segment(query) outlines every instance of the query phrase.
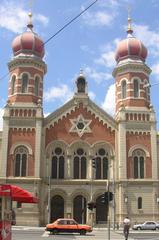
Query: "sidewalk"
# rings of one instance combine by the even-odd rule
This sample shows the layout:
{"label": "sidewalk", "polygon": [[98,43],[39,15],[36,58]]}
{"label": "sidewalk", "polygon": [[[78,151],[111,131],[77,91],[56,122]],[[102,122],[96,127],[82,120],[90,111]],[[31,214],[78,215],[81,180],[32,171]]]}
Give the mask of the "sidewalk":
{"label": "sidewalk", "polygon": [[[123,230],[117,230],[113,231],[111,228],[110,233],[110,240],[125,240],[124,236],[123,235]],[[94,231],[104,231],[105,233],[105,235],[107,238],[104,239],[108,239],[108,231],[107,228],[93,228]],[[134,240],[134,238],[129,237],[128,239],[130,240]]]}

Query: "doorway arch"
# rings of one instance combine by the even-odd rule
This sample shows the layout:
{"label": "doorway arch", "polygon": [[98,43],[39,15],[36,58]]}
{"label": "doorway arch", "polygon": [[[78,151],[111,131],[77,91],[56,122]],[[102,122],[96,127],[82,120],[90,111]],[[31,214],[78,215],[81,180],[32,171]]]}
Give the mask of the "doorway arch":
{"label": "doorway arch", "polygon": [[101,201],[101,199],[102,195],[100,196],[96,199],[96,224],[103,224],[107,223],[108,210],[108,206],[107,204],[103,204]]}
{"label": "doorway arch", "polygon": [[86,223],[86,198],[81,195],[79,195],[75,197],[73,201],[73,217],[78,223],[82,224]]}
{"label": "doorway arch", "polygon": [[51,202],[51,221],[54,221],[59,218],[63,218],[64,216],[64,201],[63,197],[60,196],[60,195],[56,195],[52,197]]}

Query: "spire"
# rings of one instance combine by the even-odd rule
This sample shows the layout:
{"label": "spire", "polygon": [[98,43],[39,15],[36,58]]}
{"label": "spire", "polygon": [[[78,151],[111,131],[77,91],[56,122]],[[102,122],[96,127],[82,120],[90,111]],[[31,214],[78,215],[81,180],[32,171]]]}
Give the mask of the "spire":
{"label": "spire", "polygon": [[30,12],[28,13],[29,19],[27,26],[31,31],[33,31],[32,28],[33,30],[32,17],[32,8],[33,0],[30,0],[30,4],[29,2],[30,8]]}
{"label": "spire", "polygon": [[131,16],[130,17],[131,13],[131,8],[132,7],[128,6],[128,21],[127,32],[128,34],[132,34],[133,33],[132,24],[131,25],[132,21]]}
{"label": "spire", "polygon": [[32,17],[32,13],[30,12],[28,14],[29,18],[29,22],[28,22],[27,26],[32,32],[33,30]]}

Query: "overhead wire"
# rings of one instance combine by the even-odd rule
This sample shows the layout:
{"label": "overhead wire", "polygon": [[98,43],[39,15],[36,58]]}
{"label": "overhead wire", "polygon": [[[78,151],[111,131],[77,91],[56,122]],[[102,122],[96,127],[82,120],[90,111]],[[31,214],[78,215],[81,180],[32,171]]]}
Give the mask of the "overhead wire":
{"label": "overhead wire", "polygon": [[[67,23],[62,27],[54,34],[43,43],[43,45],[45,45],[50,41],[62,31],[67,27],[78,18],[83,14],[97,2],[99,0],[96,0],[94,1],[87,7],[83,10],[77,15],[73,18]],[[5,74],[1,77],[0,76],[0,81],[2,80],[10,74],[10,72],[9,72]]]}

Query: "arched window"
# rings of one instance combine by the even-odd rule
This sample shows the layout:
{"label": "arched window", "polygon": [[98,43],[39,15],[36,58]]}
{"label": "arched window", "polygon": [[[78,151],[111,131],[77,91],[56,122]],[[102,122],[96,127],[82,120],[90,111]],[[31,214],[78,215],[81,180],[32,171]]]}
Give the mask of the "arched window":
{"label": "arched window", "polygon": [[122,99],[126,98],[126,91],[127,85],[126,87],[126,82],[127,81],[123,80],[121,86],[121,97]]}
{"label": "arched window", "polygon": [[144,178],[144,161],[145,155],[143,151],[138,149],[139,150],[135,150],[133,153],[134,170],[134,178]]}
{"label": "arched window", "polygon": [[146,98],[149,102],[150,100],[150,86],[146,86],[145,88]]}
{"label": "arched window", "polygon": [[28,87],[28,76],[25,72],[22,76],[22,93],[27,93]]}
{"label": "arched window", "polygon": [[101,148],[97,151],[96,156],[96,179],[107,179],[108,177],[108,160],[107,155],[108,155],[104,148]]}
{"label": "arched window", "polygon": [[142,209],[142,197],[138,197],[138,209]]}
{"label": "arched window", "polygon": [[134,97],[137,98],[139,97],[139,81],[136,79],[134,79]]}
{"label": "arched window", "polygon": [[63,179],[64,177],[64,151],[59,147],[57,147],[52,153],[52,162],[51,177],[54,179],[58,179],[56,178]]}
{"label": "arched window", "polygon": [[13,95],[15,92],[15,86],[16,78],[15,74],[12,78],[11,83],[11,94]]}
{"label": "arched window", "polygon": [[74,152],[74,179],[86,179],[86,153],[82,148],[78,148],[76,152]]}
{"label": "arched window", "polygon": [[39,78],[37,75],[35,78],[34,92],[34,93],[37,97],[39,94],[39,81],[40,83]]}
{"label": "arched window", "polygon": [[14,176],[17,177],[22,177],[26,176],[27,160],[28,156],[28,152],[26,148],[22,146],[18,147],[15,151],[15,165]]}

